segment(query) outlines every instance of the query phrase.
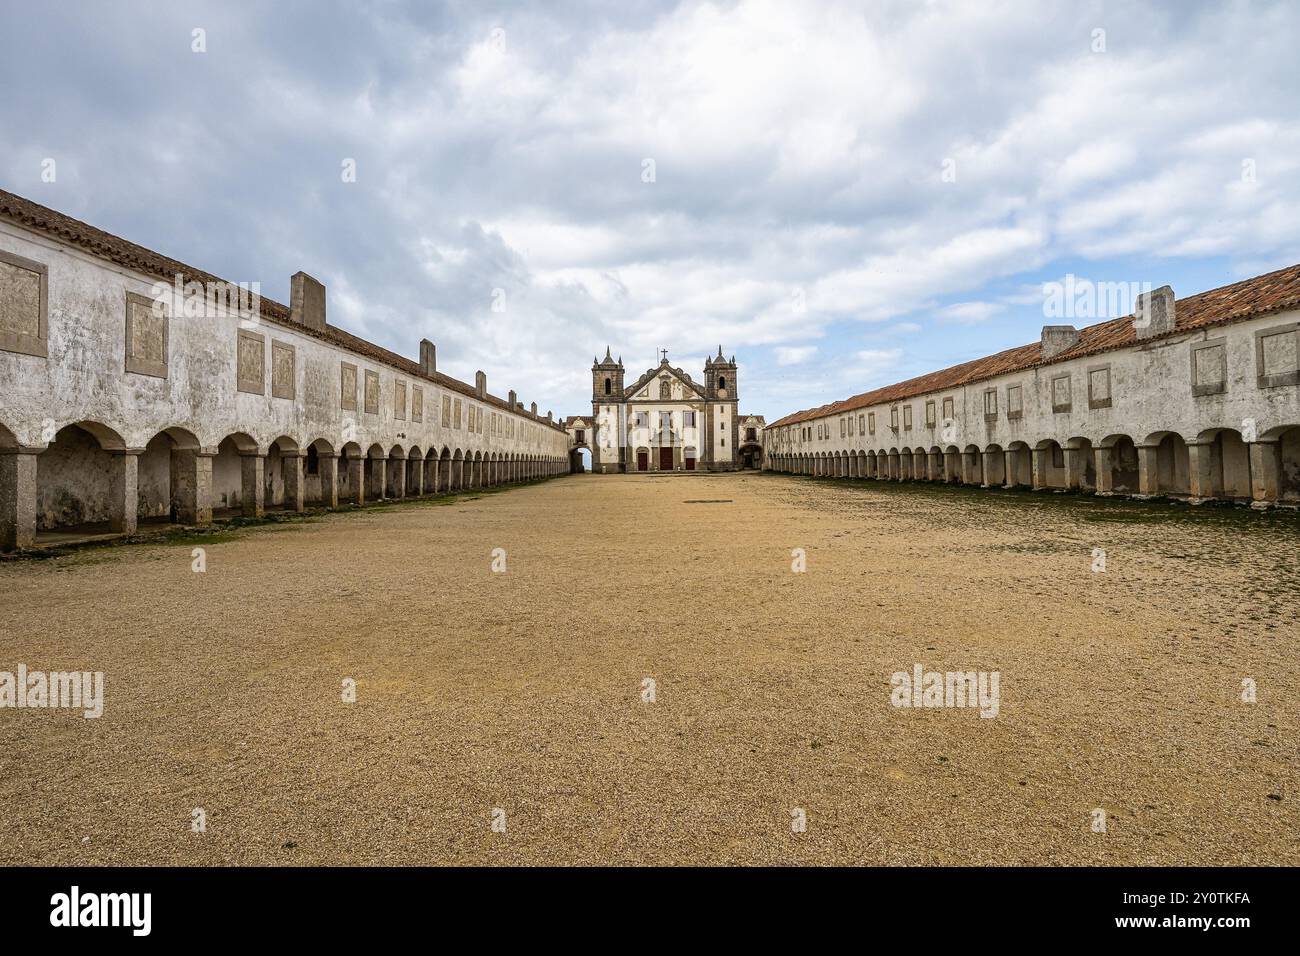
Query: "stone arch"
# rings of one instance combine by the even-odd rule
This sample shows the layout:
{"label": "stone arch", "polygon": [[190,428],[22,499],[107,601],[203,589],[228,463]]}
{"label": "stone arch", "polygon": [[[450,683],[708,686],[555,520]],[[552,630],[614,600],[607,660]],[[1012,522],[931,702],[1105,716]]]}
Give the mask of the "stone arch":
{"label": "stone arch", "polygon": [[135,531],[139,504],[136,486],[137,456],[125,454],[125,442],[116,431],[101,423],[85,421],[63,426],[36,459],[36,531],[41,532],[75,529],[80,533],[112,532],[129,534]]}
{"label": "stone arch", "polygon": [[1107,436],[1097,444],[1097,477],[1099,494],[1136,494],[1139,490],[1139,470],[1137,446],[1128,434],[1118,433]]}
{"label": "stone arch", "polygon": [[963,482],[962,458],[961,451],[956,445],[948,445],[941,452],[943,459],[943,473],[945,482],[955,484]]}
{"label": "stone arch", "polygon": [[980,448],[973,443],[966,445],[962,452],[962,483],[980,486],[985,485],[984,476],[984,467],[983,454]]}
{"label": "stone arch", "polygon": [[299,442],[287,435],[281,435],[269,444],[263,465],[263,504],[265,508],[285,508],[289,510],[301,510],[302,464],[299,458],[300,453]]}
{"label": "stone arch", "polygon": [[403,499],[406,494],[407,456],[406,452],[400,444],[395,444],[388,451],[385,466],[384,497],[390,499]]}
{"label": "stone arch", "polygon": [[456,448],[451,459],[450,480],[449,490],[457,491],[464,490],[466,475],[466,455],[461,449]]}
{"label": "stone arch", "polygon": [[304,503],[332,508],[337,506],[339,493],[339,475],[338,458],[331,442],[323,437],[310,441],[303,450],[303,493]]}
{"label": "stone arch", "polygon": [[999,444],[994,443],[987,446],[983,452],[983,487],[1001,487],[1006,485],[1006,458],[1004,450]]}
{"label": "stone arch", "polygon": [[1171,431],[1157,431],[1148,435],[1143,442],[1143,449],[1148,457],[1147,480],[1141,490],[1143,494],[1187,496],[1191,493],[1190,472],[1190,455],[1187,443],[1181,434]]}
{"label": "stone arch", "polygon": [[1210,428],[1200,432],[1193,443],[1188,446],[1191,495],[1196,498],[1220,498],[1243,501],[1250,500],[1252,496],[1252,473],[1250,448],[1239,431],[1231,428]]}
{"label": "stone arch", "polygon": [[203,524],[211,521],[210,460],[202,457],[199,439],[193,432],[181,427],[169,427],[160,431],[147,442],[137,464],[137,520],[165,519],[186,524]]}
{"label": "stone arch", "polygon": [[1005,478],[1006,487],[1020,487],[1029,488],[1034,486],[1032,454],[1027,443],[1023,441],[1013,441],[1006,447]]}
{"label": "stone arch", "polygon": [[1266,432],[1260,439],[1271,442],[1276,440],[1276,466],[1278,471],[1277,488],[1277,500],[1288,503],[1300,503],[1300,425],[1284,425]]}
{"label": "stone arch", "polygon": [[1091,439],[1081,436],[1075,436],[1066,441],[1063,453],[1065,459],[1067,488],[1089,491],[1095,491],[1097,487],[1096,455]]}

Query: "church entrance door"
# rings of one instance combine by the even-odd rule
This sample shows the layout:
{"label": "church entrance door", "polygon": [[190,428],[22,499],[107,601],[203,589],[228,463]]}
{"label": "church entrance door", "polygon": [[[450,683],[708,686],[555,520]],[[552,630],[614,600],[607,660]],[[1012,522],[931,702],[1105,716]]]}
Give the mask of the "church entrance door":
{"label": "church entrance door", "polygon": [[648,471],[648,452],[644,451],[637,451],[637,471]]}
{"label": "church entrance door", "polygon": [[696,468],[696,459],[692,456],[684,458],[684,467],[686,471],[694,471]]}
{"label": "church entrance door", "polygon": [[669,447],[660,447],[659,466],[660,470],[669,471],[673,470],[673,450],[670,445]]}

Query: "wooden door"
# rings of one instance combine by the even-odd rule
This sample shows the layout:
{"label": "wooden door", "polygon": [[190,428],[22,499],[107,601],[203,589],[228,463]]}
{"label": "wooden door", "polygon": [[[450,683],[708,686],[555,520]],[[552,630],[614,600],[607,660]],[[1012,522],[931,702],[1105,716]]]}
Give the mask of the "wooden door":
{"label": "wooden door", "polygon": [[661,447],[660,454],[659,469],[665,471],[669,471],[673,469],[673,449],[670,445],[669,447]]}
{"label": "wooden door", "polygon": [[648,471],[648,451],[637,451],[637,471]]}

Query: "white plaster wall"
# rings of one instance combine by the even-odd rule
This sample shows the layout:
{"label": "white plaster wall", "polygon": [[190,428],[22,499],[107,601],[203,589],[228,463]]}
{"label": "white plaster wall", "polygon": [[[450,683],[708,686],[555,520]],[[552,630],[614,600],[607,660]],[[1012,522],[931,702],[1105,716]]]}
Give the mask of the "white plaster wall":
{"label": "white plaster wall", "polygon": [[[301,447],[322,438],[337,451],[350,439],[364,450],[370,446],[456,450],[565,459],[569,442],[563,429],[492,405],[485,408],[517,419],[515,438],[482,433],[440,426],[442,387],[270,320],[243,326],[266,336],[266,395],[243,394],[236,389],[236,339],[242,321],[234,316],[187,318],[172,310],[167,379],[125,373],[125,293],[150,294],[157,281],[5,221],[0,223],[0,248],[48,266],[48,359],[0,351],[0,420],[23,445],[42,447],[63,425],[86,420],[105,424],[121,435],[127,448],[143,448],[162,428],[181,427],[193,433],[205,449],[212,452],[227,434],[247,433],[263,451],[280,436],[288,436]],[[364,371],[378,370],[381,390],[379,415],[340,409],[340,361],[350,362],[358,367],[358,405],[363,407]],[[293,344],[296,351],[295,400],[271,398],[271,339]],[[424,423],[394,419],[393,386],[397,378],[408,382],[408,416],[412,383],[424,388]],[[236,476],[214,475],[217,488],[239,487]],[[462,393],[451,393],[467,404],[477,404]]]}
{"label": "white plaster wall", "polygon": [[[812,454],[848,451],[888,451],[892,449],[999,445],[1005,449],[1017,440],[1032,446],[1049,438],[1064,445],[1074,437],[1088,438],[1095,445],[1113,435],[1126,434],[1139,445],[1159,431],[1175,432],[1191,443],[1207,429],[1228,428],[1242,431],[1245,420],[1253,419],[1257,435],[1264,437],[1285,427],[1300,425],[1300,386],[1257,388],[1255,331],[1300,321],[1300,311],[1291,311],[1186,333],[1122,349],[998,377],[959,388],[920,395],[897,404],[900,410],[897,435],[889,430],[891,404],[876,405],[771,429],[767,437],[771,454]],[[1193,397],[1190,346],[1204,340],[1226,338],[1227,390],[1220,395]],[[1110,364],[1112,408],[1088,409],[1087,368]],[[1070,412],[1052,412],[1051,379],[1068,372],[1072,380],[1072,406]],[[873,412],[876,417],[876,434],[840,437],[839,419]],[[1023,388],[1023,419],[1007,420],[1007,386],[1018,384]],[[994,422],[984,422],[983,393],[990,386],[999,389],[998,419]],[[954,398],[953,430],[946,441],[943,431],[942,399],[949,396]],[[913,405],[913,427],[909,432],[902,429],[902,404]],[[925,426],[925,402],[936,400],[936,427]],[[817,439],[817,424],[829,424],[829,438]],[[813,439],[801,441],[799,429],[811,426]]]}

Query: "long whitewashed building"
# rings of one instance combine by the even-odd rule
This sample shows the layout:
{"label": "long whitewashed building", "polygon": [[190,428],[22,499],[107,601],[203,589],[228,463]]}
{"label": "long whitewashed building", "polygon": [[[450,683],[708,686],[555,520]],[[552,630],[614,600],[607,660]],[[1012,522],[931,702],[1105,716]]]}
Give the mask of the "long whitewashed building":
{"label": "long whitewashed building", "polygon": [[223,510],[255,516],[266,510],[398,498],[563,474],[568,471],[568,437],[561,423],[516,400],[490,394],[483,371],[472,386],[437,371],[434,345],[426,339],[415,362],[326,323],[326,288],[303,272],[292,277],[290,307],[258,296],[253,285],[237,286],[15,195],[0,190],[0,549],[31,548],[46,533],[88,532],[133,533],[140,521],[204,524]]}
{"label": "long whitewashed building", "polygon": [[768,469],[806,475],[954,482],[989,487],[1013,486],[1186,499],[1194,503],[1217,498],[1251,503],[1258,507],[1300,504],[1300,269],[1299,265],[1178,300],[1168,286],[1140,295],[1134,314],[1079,329],[1061,324],[1043,327],[1040,341],[781,418],[765,430]]}

